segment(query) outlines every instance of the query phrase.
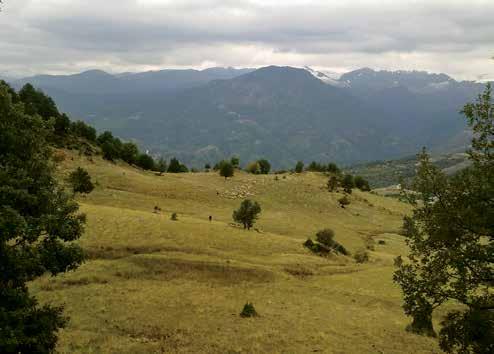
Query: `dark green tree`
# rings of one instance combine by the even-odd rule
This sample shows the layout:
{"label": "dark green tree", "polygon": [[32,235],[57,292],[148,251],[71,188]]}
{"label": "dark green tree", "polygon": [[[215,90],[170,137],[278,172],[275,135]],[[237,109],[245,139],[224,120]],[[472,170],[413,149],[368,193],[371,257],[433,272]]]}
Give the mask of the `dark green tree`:
{"label": "dark green tree", "polygon": [[161,175],[167,171],[167,164],[166,160],[161,157],[160,157],[157,162],[156,164],[156,168],[160,174]]}
{"label": "dark green tree", "polygon": [[97,136],[96,129],[92,127],[81,121],[71,122],[71,130],[76,136],[84,138],[91,142],[95,142]]}
{"label": "dark green tree", "polygon": [[81,236],[85,219],[83,215],[77,214],[78,206],[59,186],[54,176],[54,169],[51,159],[51,149],[45,141],[49,133],[44,122],[37,117],[26,114],[22,104],[12,104],[11,97],[6,87],[0,87],[0,353],[49,353],[54,350],[57,339],[57,330],[67,324],[61,308],[48,305],[40,307],[34,297],[30,296],[26,283],[48,272],[54,275],[74,269],[83,261],[82,250],[72,242]]}
{"label": "dark green tree", "polygon": [[343,178],[341,182],[341,185],[344,190],[344,192],[350,194],[352,193],[352,189],[355,187],[354,180],[353,176],[349,174],[346,174]]}
{"label": "dark green tree", "polygon": [[19,96],[20,100],[24,103],[25,108],[25,113],[31,115],[38,115],[46,120],[50,118],[54,118],[60,115],[58,110],[54,102],[51,98],[47,96],[41,91],[35,89],[32,85],[28,83],[19,91]]}
{"label": "dark green tree", "polygon": [[257,202],[247,199],[243,201],[238,209],[234,211],[232,216],[234,221],[239,223],[243,225],[244,229],[249,229],[253,226],[261,211],[261,207]]}
{"label": "dark green tree", "polygon": [[233,177],[234,173],[234,165],[227,161],[223,161],[220,166],[219,172],[220,176],[225,177],[225,181],[228,177]]}
{"label": "dark green tree", "polygon": [[463,111],[473,132],[472,148],[469,154],[472,165],[449,178],[431,163],[425,150],[419,156],[420,164],[416,177],[410,187],[416,192],[403,194],[414,207],[413,216],[405,218],[403,227],[410,252],[407,259],[397,258],[395,262],[398,268],[394,275],[394,281],[401,286],[404,296],[404,310],[413,320],[408,329],[414,332],[435,335],[432,323],[433,311],[447,301],[462,304],[465,310],[450,312],[442,323],[439,338],[441,348],[448,352],[471,353],[494,353],[494,107],[491,101],[491,88],[489,84],[476,103],[467,104]]}
{"label": "dark green tree", "polygon": [[89,174],[84,168],[78,167],[75,171],[71,172],[68,178],[68,181],[70,184],[74,193],[83,193],[87,194],[91,192],[94,188],[94,184],[92,183],[91,178]]}
{"label": "dark green tree", "polygon": [[261,159],[257,161],[259,165],[260,169],[260,173],[263,174],[269,174],[271,167],[270,162],[265,159]]}
{"label": "dark green tree", "polygon": [[360,176],[356,176],[354,179],[354,183],[355,187],[363,191],[370,191],[370,187],[369,182],[362,177]]}
{"label": "dark green tree", "polygon": [[122,144],[121,153],[120,153],[122,160],[130,164],[136,164],[137,160],[139,156],[139,151],[137,145],[131,142],[127,142]]}
{"label": "dark green tree", "polygon": [[167,172],[170,173],[180,173],[181,171],[181,165],[179,161],[179,160],[174,157],[170,160]]}
{"label": "dark green tree", "polygon": [[295,172],[298,173],[302,173],[304,168],[304,163],[302,161],[298,161],[295,167]]}
{"label": "dark green tree", "polygon": [[147,154],[143,153],[141,155],[140,153],[137,159],[136,164],[136,165],[145,170],[153,170],[155,167],[155,163],[153,158]]}
{"label": "dark green tree", "polygon": [[240,163],[239,157],[233,156],[235,157],[232,157],[230,161],[231,165],[235,168],[238,168]]}
{"label": "dark green tree", "polygon": [[326,167],[327,172],[333,173],[336,174],[340,174],[341,172],[337,165],[334,163],[328,163],[327,168]]}
{"label": "dark green tree", "polygon": [[333,175],[331,175],[328,179],[327,184],[327,188],[329,192],[332,192],[336,190],[339,184],[339,180],[337,176]]}

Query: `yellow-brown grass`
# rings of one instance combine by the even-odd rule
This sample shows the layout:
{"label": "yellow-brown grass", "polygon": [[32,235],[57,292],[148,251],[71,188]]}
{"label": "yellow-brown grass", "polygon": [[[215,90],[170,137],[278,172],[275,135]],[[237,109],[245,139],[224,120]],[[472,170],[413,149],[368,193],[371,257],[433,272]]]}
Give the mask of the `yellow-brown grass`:
{"label": "yellow-brown grass", "polygon": [[[277,180],[272,176],[255,176],[237,172],[233,178],[226,180],[215,173],[166,174],[162,176],[137,170],[123,164],[111,164],[97,157],[91,161],[70,152],[65,155],[59,171],[61,178],[78,166],[86,168],[98,186],[88,197],[78,197],[82,210],[89,217],[86,231],[80,242],[88,256],[88,261],[76,271],[53,278],[45,276],[31,284],[32,290],[42,303],[63,304],[71,323],[60,334],[58,350],[63,353],[261,353],[422,353],[439,352],[434,340],[407,333],[404,329],[409,320],[402,314],[400,290],[392,283],[393,257],[407,253],[402,236],[398,235],[403,215],[410,210],[397,200],[357,191],[352,194],[350,206],[342,210],[337,203],[342,194],[326,192],[324,176],[313,173],[279,175]],[[351,257],[335,256],[324,258],[311,254],[301,244],[321,228],[333,228],[337,241],[353,253],[364,247],[369,237],[386,242],[383,246],[375,242],[375,250],[370,252],[370,262],[359,266]],[[260,203],[263,210],[254,230],[248,232],[232,224],[231,214],[245,195]],[[251,320],[238,316],[245,302],[252,302],[260,316]],[[173,211],[178,214],[178,221],[169,220]],[[161,208],[161,212],[154,213],[154,206]]]}

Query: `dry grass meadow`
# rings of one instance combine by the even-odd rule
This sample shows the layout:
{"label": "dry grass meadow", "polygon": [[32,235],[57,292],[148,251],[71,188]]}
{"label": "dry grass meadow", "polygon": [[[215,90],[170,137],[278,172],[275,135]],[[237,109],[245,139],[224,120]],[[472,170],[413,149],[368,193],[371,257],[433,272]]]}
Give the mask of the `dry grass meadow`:
{"label": "dry grass meadow", "polygon": [[[311,173],[260,176],[237,172],[235,177],[226,181],[215,173],[166,174],[162,176],[140,171],[123,164],[110,164],[95,156],[93,162],[72,152],[62,152],[65,156],[58,173],[62,176],[78,166],[86,168],[98,186],[88,197],[77,197],[88,218],[86,232],[80,241],[89,258],[78,270],[56,277],[43,277],[29,285],[41,302],[64,306],[71,323],[60,334],[58,351],[62,353],[434,353],[440,352],[434,340],[404,332],[409,319],[402,313],[400,290],[392,283],[393,257],[407,253],[403,238],[399,233],[402,217],[409,208],[396,199],[355,191],[351,197],[351,204],[345,209],[340,208],[337,201],[342,195],[324,190],[326,179],[322,175]],[[301,244],[320,229],[330,227],[336,232],[336,240],[352,252],[364,247],[366,238],[385,241],[384,245],[376,244],[369,263],[357,264],[351,257],[335,256],[324,258],[309,253]],[[255,230],[246,231],[232,224],[231,214],[245,196],[258,201],[263,210]],[[246,319],[238,315],[247,301],[252,302],[260,316]],[[178,214],[178,221],[169,220],[173,211]],[[161,212],[153,213],[155,206],[161,207]]]}

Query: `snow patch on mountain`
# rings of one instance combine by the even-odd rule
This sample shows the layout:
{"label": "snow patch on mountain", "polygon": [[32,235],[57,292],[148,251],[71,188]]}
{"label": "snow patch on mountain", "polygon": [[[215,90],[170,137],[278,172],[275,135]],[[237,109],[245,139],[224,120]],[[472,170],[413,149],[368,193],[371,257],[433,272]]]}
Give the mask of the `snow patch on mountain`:
{"label": "snow patch on mountain", "polygon": [[339,81],[339,74],[320,71],[315,70],[307,66],[304,66],[304,69],[309,72],[313,76],[327,84],[337,87],[347,87],[347,85],[345,82]]}

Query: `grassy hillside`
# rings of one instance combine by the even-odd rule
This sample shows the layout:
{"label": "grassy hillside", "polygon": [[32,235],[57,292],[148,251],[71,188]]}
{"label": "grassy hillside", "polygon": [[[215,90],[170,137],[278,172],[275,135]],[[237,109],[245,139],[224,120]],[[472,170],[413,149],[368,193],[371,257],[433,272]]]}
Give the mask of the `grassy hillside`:
{"label": "grassy hillside", "polygon": [[[31,290],[44,303],[63,304],[72,322],[61,332],[58,350],[63,353],[197,353],[201,352],[224,353],[304,353],[313,352],[336,353],[424,353],[439,352],[434,340],[407,333],[404,329],[409,320],[402,313],[400,291],[391,281],[394,256],[407,253],[402,236],[398,235],[403,215],[409,208],[397,200],[355,191],[351,198],[351,205],[344,209],[340,208],[337,201],[341,194],[324,191],[325,177],[312,173],[272,176],[253,176],[238,172],[234,178],[226,181],[215,173],[168,174],[161,176],[136,170],[123,164],[114,165],[95,157],[92,161],[71,152],[61,152],[64,156],[59,172],[62,178],[79,165],[86,168],[97,183],[95,191],[87,197],[79,197],[79,201],[88,218],[87,230],[81,242],[89,257],[88,261],[76,271],[57,277],[44,277],[31,284]],[[369,263],[358,265],[351,257],[337,256],[323,258],[310,254],[301,243],[325,226],[334,229],[337,240],[353,253],[364,246],[364,238],[369,236],[386,243],[375,247]],[[248,232],[232,224],[231,213],[246,195],[260,202],[263,212],[255,230]],[[261,317],[253,319],[239,318],[239,312],[247,301],[253,302]],[[178,213],[178,221],[169,220],[172,212]],[[153,212],[155,206],[162,208],[160,213]]]}

